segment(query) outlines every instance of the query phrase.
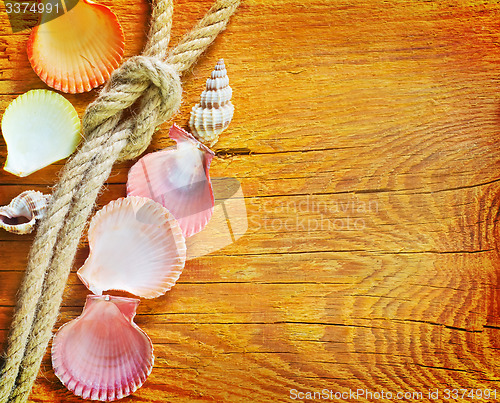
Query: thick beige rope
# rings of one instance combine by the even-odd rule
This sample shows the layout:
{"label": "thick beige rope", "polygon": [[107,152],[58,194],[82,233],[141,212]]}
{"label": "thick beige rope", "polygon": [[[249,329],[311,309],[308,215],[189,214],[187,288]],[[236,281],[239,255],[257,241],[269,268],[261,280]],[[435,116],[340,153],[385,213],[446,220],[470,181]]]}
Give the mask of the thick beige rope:
{"label": "thick beige rope", "polygon": [[[179,75],[188,69],[226,26],[230,17],[239,5],[239,0],[217,0],[205,16],[181,41],[168,55],[166,51],[169,40],[173,9],[171,0],[158,0],[153,6],[152,21],[148,43],[142,56],[133,57],[117,69],[95,102],[88,107],[83,118],[83,130],[85,141],[77,153],[67,163],[56,187],[45,218],[41,223],[31,249],[25,277],[19,293],[19,298],[13,319],[3,366],[0,375],[0,402],[26,402],[37,375],[57,317],[64,289],[82,233],[101,187],[109,175],[114,162],[119,159],[133,159],[142,153],[150,143],[155,128],[174,114],[180,105],[182,91]],[[125,119],[124,112],[138,101],[138,106],[133,115]]]}

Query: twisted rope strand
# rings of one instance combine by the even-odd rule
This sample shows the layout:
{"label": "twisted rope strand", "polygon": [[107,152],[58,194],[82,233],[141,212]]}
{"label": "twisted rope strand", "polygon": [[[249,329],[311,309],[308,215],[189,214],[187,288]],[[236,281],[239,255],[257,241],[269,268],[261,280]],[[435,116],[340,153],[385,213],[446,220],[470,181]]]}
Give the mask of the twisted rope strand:
{"label": "twisted rope strand", "polygon": [[[30,332],[35,315],[38,315],[37,307],[43,288],[43,283],[45,272],[51,263],[58,240],[58,235],[67,222],[67,216],[74,197],[79,194],[79,185],[81,177],[85,177],[93,161],[91,159],[84,161],[78,157],[82,155],[83,148],[92,150],[91,146],[100,147],[100,143],[93,139],[84,145],[75,158],[69,161],[62,176],[66,181],[66,186],[57,186],[52,197],[53,202],[49,205],[46,217],[41,223],[29,256],[29,262],[25,278],[20,290],[18,304],[11,327],[11,333],[6,354],[7,359],[2,371],[0,385],[1,389],[0,402],[7,402],[20,368],[26,345],[30,337]],[[42,238],[39,234],[45,234]]]}
{"label": "twisted rope strand", "polygon": [[[5,361],[0,374],[0,403],[11,402],[26,402],[56,322],[62,295],[82,233],[102,185],[109,176],[112,166],[117,159],[131,159],[137,157],[147,148],[156,126],[171,117],[180,105],[181,89],[179,74],[189,68],[223,29],[239,4],[239,0],[218,0],[196,27],[183,38],[167,59],[168,65],[160,61],[166,58],[173,10],[172,0],[158,0],[153,6],[153,16],[148,43],[145,48],[144,55],[131,58],[116,70],[96,101],[88,107],[83,118],[83,131],[85,140],[78,152],[69,160],[56,187],[45,218],[41,222],[30,252],[28,265],[11,327]],[[123,111],[133,105],[139,99],[139,109],[135,120],[131,118],[122,121]]]}
{"label": "twisted rope strand", "polygon": [[168,55],[166,61],[174,67],[177,71],[182,72],[188,70],[197,59],[213,41],[217,36],[221,32],[226,28],[229,18],[233,15],[240,3],[240,0],[216,0],[214,4],[204,17],[197,24],[194,28],[183,37],[176,47],[171,50]]}
{"label": "twisted rope strand", "polygon": [[147,42],[142,54],[145,56],[153,56],[161,60],[164,60],[166,56],[170,39],[171,29],[173,17],[173,5],[170,1],[165,4],[163,8],[155,7],[153,3],[152,7],[151,24]]}

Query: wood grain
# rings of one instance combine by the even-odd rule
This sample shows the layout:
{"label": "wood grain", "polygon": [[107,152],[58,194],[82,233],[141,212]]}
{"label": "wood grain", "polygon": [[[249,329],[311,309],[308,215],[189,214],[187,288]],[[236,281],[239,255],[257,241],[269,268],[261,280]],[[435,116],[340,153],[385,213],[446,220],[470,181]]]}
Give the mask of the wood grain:
{"label": "wood grain", "polygon": [[[291,391],[352,390],[422,393],[425,402],[429,390],[440,390],[439,401],[445,401],[445,388],[495,389],[500,400],[500,298],[499,273],[500,224],[500,95],[499,3],[492,1],[448,1],[312,0],[298,1],[246,0],[226,30],[184,79],[184,102],[174,121],[184,126],[214,62],[223,56],[228,68],[236,111],[231,127],[221,137],[211,169],[212,177],[236,177],[244,191],[249,231],[230,246],[189,262],[178,284],[162,298],[141,301],[136,321],[154,340],[156,365],[146,384],[125,401],[170,402],[210,401],[273,402],[291,400]],[[29,32],[12,33],[2,10],[0,30],[0,112],[20,93],[45,86],[30,68],[24,49]],[[22,237],[0,232],[0,343],[4,343],[33,235]],[[103,1],[114,9],[126,31],[126,57],[139,53],[144,43],[149,9],[147,2]],[[0,171],[0,205],[28,187],[48,192],[56,183],[63,161],[22,179]],[[87,291],[74,274],[89,252],[84,238],[66,289],[59,325],[80,315]],[[48,351],[30,401],[37,402],[79,402],[53,376]],[[211,1],[175,1],[173,44],[205,13]],[[132,162],[116,165],[97,207],[125,194],[126,173]],[[171,145],[168,135],[169,122],[158,131],[149,151]],[[96,93],[66,96],[81,114]],[[6,145],[0,138],[0,163],[7,157]]]}

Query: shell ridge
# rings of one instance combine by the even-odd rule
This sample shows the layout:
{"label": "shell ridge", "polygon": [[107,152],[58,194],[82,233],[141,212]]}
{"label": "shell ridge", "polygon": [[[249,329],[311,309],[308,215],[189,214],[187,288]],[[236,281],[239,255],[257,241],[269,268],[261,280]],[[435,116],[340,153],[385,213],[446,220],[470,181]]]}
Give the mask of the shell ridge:
{"label": "shell ridge", "polygon": [[81,138],[81,125],[77,112],[68,100],[61,95],[49,90],[31,90],[19,96],[8,105],[2,118],[2,132],[7,146],[8,154],[4,169],[12,174],[23,177],[57,161],[67,157],[74,152]]}
{"label": "shell ridge", "polygon": [[[170,212],[158,203],[148,198],[132,196],[111,202],[95,215],[91,224],[92,230],[89,234],[90,255],[77,273],[87,287],[94,292],[103,288],[103,291],[112,290],[121,290],[146,298],[152,298],[163,294],[171,288],[180,276],[184,267],[186,256],[185,240],[178,223]],[[123,242],[120,233],[130,239],[129,244]],[[109,227],[115,227],[117,232],[110,232]],[[170,282],[170,275],[176,280]],[[142,267],[139,272],[136,267]],[[183,245],[182,249],[177,245]]]}
{"label": "shell ridge", "polygon": [[50,199],[50,195],[45,195],[38,191],[24,191],[13,199],[11,201],[8,205],[0,207],[0,227],[10,232],[20,234],[26,234],[32,232],[37,221],[44,216]]}
{"label": "shell ridge", "polygon": [[209,170],[214,154],[209,148],[202,144],[189,133],[174,124],[170,130],[171,138],[179,140],[176,148],[170,148],[149,154],[142,158],[130,169],[127,184],[127,195],[147,197],[161,204],[171,212],[180,225],[184,237],[188,237],[201,230],[208,222],[213,212],[214,201],[212,185],[209,174]]}
{"label": "shell ridge", "polygon": [[[154,362],[153,345],[147,334],[133,322],[129,322],[121,312],[117,303],[121,297],[114,297],[110,300],[106,297],[88,296],[82,314],[77,318],[67,323],[60,328],[54,338],[52,350],[52,358],[54,370],[57,376],[66,387],[78,396],[89,398],[111,400],[128,395],[134,391],[145,382],[144,373],[150,373]],[[75,359],[75,352],[77,359],[80,353],[82,360]],[[108,337],[112,331],[114,337]],[[101,332],[99,337],[93,336]],[[126,306],[131,302],[125,301]]]}
{"label": "shell ridge", "polygon": [[[111,73],[119,64],[116,59],[118,53],[120,61],[123,56],[124,50],[124,38],[123,31],[115,14],[106,6],[87,1],[80,1],[66,13],[54,19],[47,20],[49,16],[41,15],[41,20],[45,23],[37,25],[37,29],[33,29],[28,42],[28,58],[35,72],[46,84],[58,90],[74,93],[88,91],[95,87],[104,83],[109,77]],[[49,37],[48,32],[63,32],[57,36],[59,41],[54,41],[54,36]]]}

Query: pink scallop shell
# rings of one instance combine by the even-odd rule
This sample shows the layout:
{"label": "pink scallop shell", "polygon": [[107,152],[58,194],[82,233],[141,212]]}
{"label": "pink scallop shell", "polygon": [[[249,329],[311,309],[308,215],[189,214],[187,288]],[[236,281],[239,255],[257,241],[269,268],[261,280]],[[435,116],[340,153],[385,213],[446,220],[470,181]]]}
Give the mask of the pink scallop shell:
{"label": "pink scallop shell", "polygon": [[66,387],[76,395],[86,399],[105,401],[113,401],[131,394],[141,386],[151,372],[154,360],[152,343],[148,336],[133,321],[139,300],[130,298],[89,295],[82,313],[79,317],[67,323],[60,328],[54,338],[52,348],[52,362],[55,374]]}
{"label": "pink scallop shell", "polygon": [[128,195],[147,197],[160,203],[170,211],[176,218],[186,238],[200,232],[208,223],[213,213],[214,205],[214,197],[209,172],[210,164],[214,154],[211,150],[194,138],[191,134],[174,124],[171,128],[169,134],[172,139],[176,141],[178,146],[145,155],[131,168],[128,175],[127,190]]}
{"label": "pink scallop shell", "polygon": [[172,214],[165,208],[151,199],[132,196],[113,201],[100,210],[93,218],[88,231],[89,237],[90,254],[84,264],[77,273],[82,282],[95,294],[101,295],[105,290],[122,290],[144,298],[154,298],[162,295],[172,287],[178,279],[184,267],[186,259],[186,249],[185,240],[179,225]]}

